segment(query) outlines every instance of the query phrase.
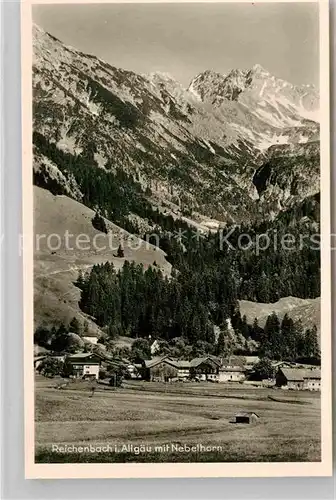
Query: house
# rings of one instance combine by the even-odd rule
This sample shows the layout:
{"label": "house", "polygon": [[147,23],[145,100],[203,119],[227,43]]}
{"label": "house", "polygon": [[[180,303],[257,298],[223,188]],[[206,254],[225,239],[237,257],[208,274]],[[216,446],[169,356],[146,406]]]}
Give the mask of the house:
{"label": "house", "polygon": [[244,359],[231,357],[226,360],[223,360],[222,364],[219,369],[219,373],[218,378],[219,382],[239,382],[245,380],[246,376],[246,369],[244,366]]}
{"label": "house", "polygon": [[246,373],[244,368],[243,367],[235,366],[222,366],[221,368],[220,366],[218,378],[219,382],[240,382],[246,379]]}
{"label": "house", "polygon": [[78,353],[67,357],[67,362],[69,362],[71,366],[73,374],[76,378],[92,378],[99,379],[99,372],[102,361],[102,358],[98,355],[94,353]]}
{"label": "house", "polygon": [[158,353],[160,349],[160,344],[158,340],[154,340],[150,347],[151,354],[152,356]]}
{"label": "house", "polygon": [[34,367],[36,370],[41,363],[43,361],[50,355],[50,351],[47,349],[43,347],[36,345],[34,345]]}
{"label": "house", "polygon": [[259,356],[246,355],[248,356],[244,356],[244,366],[247,371],[253,371],[254,367],[260,360]]}
{"label": "house", "polygon": [[288,361],[271,361],[272,368],[276,371],[281,368],[293,368],[297,367],[297,363]]}
{"label": "house", "polygon": [[48,356],[44,354],[40,354],[42,355],[38,355],[34,356],[34,368],[37,369],[40,365]]}
{"label": "house", "polygon": [[169,382],[173,379],[184,378],[188,378],[190,374],[190,362],[182,360],[176,360],[172,358],[168,356],[155,357],[150,360],[144,360],[143,367],[144,377],[146,380],[155,381]]}
{"label": "house", "polygon": [[218,381],[218,377],[220,362],[217,358],[211,356],[202,357],[196,358],[190,361],[190,374],[191,378],[197,378],[201,380],[205,380]]}
{"label": "house", "polygon": [[178,373],[178,378],[182,379],[186,379],[190,377],[190,361],[184,360],[173,360],[174,365],[177,367]]}
{"label": "house", "polygon": [[259,415],[254,412],[239,412],[235,414],[230,422],[231,423],[239,423],[250,424],[255,423],[260,419]]}
{"label": "house", "polygon": [[280,387],[285,387],[289,389],[300,390],[312,390],[319,391],[321,388],[321,373],[320,369],[314,368],[309,369],[305,368],[287,368],[283,367],[278,370],[276,377],[276,385]]}
{"label": "house", "polygon": [[131,379],[140,379],[142,378],[141,374],[142,366],[141,364],[128,364],[126,367],[126,372]]}
{"label": "house", "polygon": [[82,337],[84,341],[89,342],[96,345],[98,342],[99,336],[97,333],[91,332],[89,331],[84,334],[83,337]]}

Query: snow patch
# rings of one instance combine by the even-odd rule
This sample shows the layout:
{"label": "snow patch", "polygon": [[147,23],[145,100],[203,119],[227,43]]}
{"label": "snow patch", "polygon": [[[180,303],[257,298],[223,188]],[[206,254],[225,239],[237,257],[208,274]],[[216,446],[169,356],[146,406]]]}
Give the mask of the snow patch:
{"label": "snow patch", "polygon": [[211,153],[216,154],[215,150],[214,149],[209,142],[205,139],[203,139],[203,141],[211,152]]}
{"label": "snow patch", "polygon": [[287,135],[277,135],[275,134],[271,137],[265,134],[260,134],[260,136],[259,140],[256,145],[261,151],[263,151],[274,145],[287,144],[289,143],[289,136]]}
{"label": "snow patch", "polygon": [[194,97],[199,101],[201,101],[202,100],[200,95],[199,94],[195,89],[193,85],[193,83],[189,86],[188,90],[192,95]]}
{"label": "snow patch", "polygon": [[306,119],[314,121],[319,123],[320,121],[320,114],[319,109],[313,110],[307,110],[302,107],[303,108],[299,108],[299,112],[302,117]]}
{"label": "snow patch", "polygon": [[263,84],[259,94],[260,97],[264,96],[263,95],[263,93],[266,87],[267,83],[267,82],[266,80]]}

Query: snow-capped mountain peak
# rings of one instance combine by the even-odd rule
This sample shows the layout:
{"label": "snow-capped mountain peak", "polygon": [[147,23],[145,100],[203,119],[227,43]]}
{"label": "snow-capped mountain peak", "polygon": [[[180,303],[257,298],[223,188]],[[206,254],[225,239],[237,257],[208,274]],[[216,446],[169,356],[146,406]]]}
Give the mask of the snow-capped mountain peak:
{"label": "snow-capped mountain peak", "polygon": [[[318,124],[311,120],[318,107],[318,95],[312,87],[298,87],[274,77],[258,64],[249,69],[234,69],[224,75],[208,69],[195,77],[187,90],[168,73],[156,72],[149,75],[141,75],[128,70],[115,67],[91,55],[65,45],[54,37],[36,27],[34,31],[34,54],[33,67],[35,147],[40,150],[35,171],[40,180],[60,178],[67,176],[67,169],[57,171],[53,157],[55,148],[75,157],[82,155],[103,169],[123,170],[140,180],[143,186],[151,189],[157,198],[174,203],[182,197],[196,210],[224,220],[242,220],[247,217],[257,194],[251,183],[252,172],[267,156],[273,145],[281,152],[283,148],[292,155],[292,149],[307,151],[310,156],[318,140]],[[75,193],[79,189],[69,178],[66,182],[68,191]],[[284,174],[298,168],[294,161]]]}
{"label": "snow-capped mountain peak", "polygon": [[[203,102],[208,103],[215,107],[218,113],[223,114],[235,132],[237,137],[251,141],[262,151],[274,144],[287,144],[295,138],[295,142],[305,142],[318,134],[318,119],[319,97],[315,87],[307,85],[297,86],[272,75],[259,64],[255,64],[250,70],[234,69],[225,75],[208,70],[196,76],[190,84],[189,91]],[[307,126],[307,120],[317,123]],[[299,126],[301,133],[296,130]],[[292,127],[295,131],[291,132]]]}

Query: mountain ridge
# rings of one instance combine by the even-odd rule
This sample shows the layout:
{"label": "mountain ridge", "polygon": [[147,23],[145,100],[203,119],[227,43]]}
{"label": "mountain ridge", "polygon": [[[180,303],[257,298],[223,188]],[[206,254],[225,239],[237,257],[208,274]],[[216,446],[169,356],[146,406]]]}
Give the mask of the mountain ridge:
{"label": "mountain ridge", "polygon": [[[273,303],[286,294],[302,296],[314,300],[319,294],[318,256],[308,247],[288,255],[271,248],[262,256],[253,255],[253,249],[221,254],[218,250],[218,229],[236,228],[236,238],[246,231],[253,241],[260,232],[284,234],[289,227],[296,236],[304,230],[309,235],[319,231],[319,126],[316,115],[318,99],[314,88],[295,86],[277,79],[259,65],[247,70],[232,70],[226,75],[209,71],[200,74],[207,78],[194,78],[187,89],[168,74],[158,72],[142,75],[110,65],[94,56],[69,47],[39,28],[34,28],[33,93],[33,130],[34,175],[37,231],[44,233],[67,227],[67,218],[77,232],[83,230],[94,237],[97,232],[92,221],[96,216],[105,220],[105,224],[142,238],[154,233],[160,235],[161,250],[153,248],[144,255],[125,249],[126,258],[149,267],[156,272],[163,268],[168,275],[173,265],[173,278],[184,272],[193,292],[208,286],[208,298],[216,292],[216,301],[210,300],[206,310],[200,295],[197,320],[204,322],[194,327],[204,334],[209,318],[218,326],[223,315],[235,316],[236,299],[252,300]],[[112,254],[74,256],[45,250],[42,255],[36,255],[36,322],[55,322],[54,310],[67,323],[74,315],[82,320],[87,317],[78,308],[79,290],[74,283],[79,269],[92,269],[92,264],[110,261],[119,269],[124,261]],[[302,304],[300,319],[309,308],[311,319],[319,307],[317,302]],[[209,259],[212,263],[207,270],[193,261]],[[195,316],[186,294],[185,309]],[[309,282],[300,281],[306,275],[313,276]],[[186,323],[192,334],[192,320]],[[189,239],[183,242],[185,231]]]}
{"label": "mountain ridge", "polygon": [[[225,91],[230,90],[229,99],[221,94],[217,88],[208,84],[207,93],[216,94],[218,102],[214,106],[207,97],[199,99],[189,90],[184,88],[169,75],[157,72],[151,75],[138,75],[131,71],[116,68],[95,57],[65,46],[59,41],[36,26],[34,32],[34,129],[58,148],[74,155],[92,157],[93,166],[107,170],[121,168],[137,179],[145,189],[152,191],[151,199],[155,203],[162,202],[172,203],[179,209],[186,207],[187,213],[196,212],[224,222],[238,222],[262,212],[266,218],[271,203],[273,212],[280,210],[273,202],[273,185],[263,193],[263,199],[256,209],[255,202],[259,197],[253,182],[253,176],[272,157],[272,167],[276,172],[279,163],[283,170],[281,156],[275,154],[276,146],[286,148],[292,157],[307,157],[314,141],[318,150],[318,123],[302,116],[302,109],[309,114],[316,105],[316,95],[312,93],[310,106],[303,107],[305,93],[290,84],[284,87],[282,81],[273,77],[258,64],[249,70],[234,70],[225,75],[216,74],[218,79],[226,81]],[[302,188],[299,195],[293,195],[292,185],[281,188],[283,202],[280,209],[317,191],[319,162],[315,161],[309,172],[309,177],[302,175]],[[40,158],[38,169],[49,175],[51,159],[37,151],[36,158]],[[299,174],[294,159],[282,178],[295,179]],[[272,98],[274,89],[278,92],[281,86],[288,95]],[[64,169],[55,176],[62,177],[69,184],[69,173]],[[266,95],[266,104],[259,106],[261,89]],[[243,78],[244,88],[234,97]],[[197,89],[204,88],[205,82],[198,82]],[[269,177],[270,182],[278,177],[274,175]],[[261,208],[265,198],[265,211]],[[288,99],[292,94],[294,101]]]}

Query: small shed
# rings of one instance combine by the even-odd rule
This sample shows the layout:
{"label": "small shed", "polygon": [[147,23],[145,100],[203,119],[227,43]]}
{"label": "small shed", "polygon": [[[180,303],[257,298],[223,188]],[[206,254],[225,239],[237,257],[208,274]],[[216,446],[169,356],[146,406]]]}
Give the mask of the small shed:
{"label": "small shed", "polygon": [[236,413],[231,421],[231,423],[239,423],[250,424],[255,423],[260,419],[259,415],[254,412],[240,412]]}

